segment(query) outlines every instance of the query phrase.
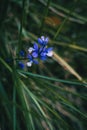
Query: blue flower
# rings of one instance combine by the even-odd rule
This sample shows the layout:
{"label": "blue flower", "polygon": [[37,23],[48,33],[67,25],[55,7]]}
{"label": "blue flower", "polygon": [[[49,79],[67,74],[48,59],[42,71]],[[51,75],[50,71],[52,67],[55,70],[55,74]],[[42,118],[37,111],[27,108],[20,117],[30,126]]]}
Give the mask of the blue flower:
{"label": "blue flower", "polygon": [[[38,44],[34,43],[33,47],[31,47],[28,50],[32,57],[32,59],[34,58],[40,58],[41,60],[46,60],[47,59],[47,55],[48,57],[52,57],[53,54],[53,51],[52,50],[54,49],[51,47],[49,48],[46,47],[47,47],[42,45],[42,46],[38,46]],[[31,59],[31,58],[30,58]],[[32,60],[31,61],[32,61]],[[32,62],[31,62],[32,63]]]}
{"label": "blue flower", "polygon": [[35,59],[36,58],[38,57],[39,49],[37,44],[35,43],[33,47],[34,51],[33,49],[32,55]]}
{"label": "blue flower", "polygon": [[24,69],[25,65],[20,61],[18,64],[21,69]]}
{"label": "blue flower", "polygon": [[[36,43],[34,43],[33,47],[29,47],[28,52],[26,57],[25,58],[25,54],[23,50],[20,51],[20,56],[21,56],[26,59],[26,65],[29,67],[31,67],[33,63],[36,64],[38,64],[38,60],[36,59],[46,60],[48,56],[49,57],[52,57],[53,55],[53,47],[48,47],[50,48],[47,47],[48,41],[49,40],[48,37],[41,36],[41,38],[38,38],[38,44]],[[21,62],[19,62],[19,66],[22,68],[24,68],[24,64]]]}
{"label": "blue flower", "polygon": [[47,59],[47,55],[45,54],[47,54],[45,46],[44,49],[42,46],[40,49],[40,54],[39,55],[41,60],[46,60]]}
{"label": "blue flower", "polygon": [[31,67],[32,65],[32,63],[37,64],[38,64],[38,61],[34,59],[33,59],[32,55],[28,54],[27,57],[29,61],[26,63],[28,67]]}
{"label": "blue flower", "polygon": [[38,38],[38,43],[41,45],[46,46],[49,40],[49,38],[47,36],[46,38],[43,36],[40,37],[42,38]]}
{"label": "blue flower", "polygon": [[35,58],[39,57],[38,56],[39,48],[37,44],[35,42],[32,48],[31,46],[28,50],[29,53],[32,53],[32,56]]}
{"label": "blue flower", "polygon": [[22,50],[19,52],[20,56],[24,57],[25,54],[23,50]]}
{"label": "blue flower", "polygon": [[49,47],[51,48],[46,48],[46,54],[48,57],[52,57],[53,55],[53,47]]}
{"label": "blue flower", "polygon": [[52,57],[53,53],[52,49],[53,51],[53,48],[52,47],[48,48],[44,47],[40,54],[41,61],[42,60],[46,60],[48,55],[48,57]]}

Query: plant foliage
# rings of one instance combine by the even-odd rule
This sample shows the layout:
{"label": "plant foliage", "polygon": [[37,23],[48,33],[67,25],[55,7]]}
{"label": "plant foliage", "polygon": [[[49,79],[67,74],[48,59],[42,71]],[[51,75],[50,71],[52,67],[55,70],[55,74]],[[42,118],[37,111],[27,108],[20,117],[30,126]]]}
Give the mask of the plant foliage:
{"label": "plant foliage", "polygon": [[[50,0],[4,0],[0,2],[0,130],[63,130],[87,130],[87,81],[87,42],[87,31],[86,26],[87,20],[87,4],[86,0],[75,0],[71,1],[67,0],[58,0],[54,1]],[[20,60],[21,62],[19,52],[23,55],[32,45],[34,52],[31,54],[37,59],[36,55],[41,55],[43,51],[44,58],[48,55],[49,56],[48,51],[54,50],[52,58],[48,58],[46,61],[40,60],[38,64],[29,65],[29,67],[19,66]],[[41,36],[49,37],[49,48],[44,50],[40,53],[37,50],[37,44],[34,43]],[[42,44],[41,38],[39,40],[40,44]],[[23,62],[26,63],[26,59],[23,59]]]}

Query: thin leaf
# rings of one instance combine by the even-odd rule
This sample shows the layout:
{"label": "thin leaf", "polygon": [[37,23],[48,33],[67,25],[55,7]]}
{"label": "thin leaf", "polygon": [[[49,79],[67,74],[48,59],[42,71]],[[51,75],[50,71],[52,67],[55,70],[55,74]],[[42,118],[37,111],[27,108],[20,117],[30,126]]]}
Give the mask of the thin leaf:
{"label": "thin leaf", "polygon": [[53,81],[64,83],[68,84],[79,85],[83,86],[87,85],[87,83],[73,82],[74,81],[63,80],[55,78],[45,76],[37,74],[32,74],[34,73],[27,72],[20,70],[18,70],[18,73],[21,74],[22,73],[26,75],[26,76],[30,76],[34,77],[48,80]]}
{"label": "thin leaf", "polygon": [[10,66],[0,57],[0,61],[11,73],[12,71],[12,70]]}
{"label": "thin leaf", "polygon": [[64,58],[62,58],[57,54],[54,52],[54,54],[53,59],[57,61],[60,65],[64,67],[64,69],[68,70],[69,72],[75,76],[78,80],[83,81],[82,77],[68,64],[65,60],[62,59]]}

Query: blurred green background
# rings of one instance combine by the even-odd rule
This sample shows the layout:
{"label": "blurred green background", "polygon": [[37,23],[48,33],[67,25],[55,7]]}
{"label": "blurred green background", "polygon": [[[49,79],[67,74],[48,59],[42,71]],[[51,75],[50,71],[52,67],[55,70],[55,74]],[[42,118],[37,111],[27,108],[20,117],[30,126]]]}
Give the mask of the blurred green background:
{"label": "blurred green background", "polygon": [[[30,0],[1,0],[0,3],[0,130],[62,130],[87,130],[87,75],[87,1],[85,0]],[[37,42],[37,38],[42,36],[49,37],[49,46],[53,47],[54,54],[52,58],[50,58],[44,62],[40,61],[38,65],[33,64],[31,68],[20,69],[16,62],[15,58],[19,58],[19,51],[28,49],[35,42]],[[7,62],[8,58],[11,61]]]}

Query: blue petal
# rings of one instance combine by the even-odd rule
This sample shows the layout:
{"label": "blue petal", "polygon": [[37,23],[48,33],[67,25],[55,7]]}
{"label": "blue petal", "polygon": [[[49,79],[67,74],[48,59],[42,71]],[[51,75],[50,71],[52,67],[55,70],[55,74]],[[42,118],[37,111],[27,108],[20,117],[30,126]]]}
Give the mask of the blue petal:
{"label": "blue petal", "polygon": [[49,47],[49,49],[48,47],[46,51],[48,52],[53,50],[53,47]]}
{"label": "blue petal", "polygon": [[31,62],[33,59],[33,57],[29,54],[28,53],[27,57]]}
{"label": "blue petal", "polygon": [[41,52],[40,56],[41,55],[42,56],[46,56],[46,52]]}
{"label": "blue petal", "polygon": [[42,41],[46,40],[45,39],[45,37],[43,36],[41,36]]}
{"label": "blue petal", "polygon": [[18,63],[18,64],[21,69],[23,69],[25,67],[23,63],[21,62]]}
{"label": "blue petal", "polygon": [[37,52],[33,52],[32,55],[35,59],[36,58],[38,57],[38,53]]}
{"label": "blue petal", "polygon": [[44,49],[42,46],[41,48],[40,46],[39,53],[43,53],[41,52],[46,53],[47,53],[46,50],[45,46]]}
{"label": "blue petal", "polygon": [[38,43],[41,45],[47,45],[47,44],[49,40],[49,38],[47,36],[46,38],[43,36],[40,37],[42,38],[38,38]]}
{"label": "blue petal", "polygon": [[35,64],[36,64],[40,63],[36,60],[33,60],[34,65]]}
{"label": "blue petal", "polygon": [[41,56],[40,59],[44,61],[45,60],[47,59],[47,56]]}
{"label": "blue petal", "polygon": [[35,42],[34,45],[35,46],[33,46],[35,50],[38,50],[38,46]]}
{"label": "blue petal", "polygon": [[40,47],[39,49],[39,53],[41,53],[43,51],[43,47]]}
{"label": "blue petal", "polygon": [[46,52],[47,48],[45,46],[43,49],[43,52]]}
{"label": "blue petal", "polygon": [[41,45],[43,45],[43,40],[40,38],[38,38],[38,43]]}
{"label": "blue petal", "polygon": [[49,40],[48,36],[46,39],[45,37],[44,43],[45,41],[45,46],[48,42]]}
{"label": "blue petal", "polygon": [[24,56],[25,54],[23,50],[22,50],[19,52],[20,56]]}

